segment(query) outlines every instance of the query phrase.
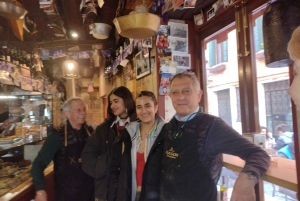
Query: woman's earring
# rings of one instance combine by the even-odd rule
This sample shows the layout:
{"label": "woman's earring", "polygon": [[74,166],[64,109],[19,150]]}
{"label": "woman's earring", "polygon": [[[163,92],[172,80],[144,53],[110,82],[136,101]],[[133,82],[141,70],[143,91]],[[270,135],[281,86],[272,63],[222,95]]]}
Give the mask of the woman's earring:
{"label": "woman's earring", "polygon": [[127,114],[128,112],[127,107],[125,111]]}

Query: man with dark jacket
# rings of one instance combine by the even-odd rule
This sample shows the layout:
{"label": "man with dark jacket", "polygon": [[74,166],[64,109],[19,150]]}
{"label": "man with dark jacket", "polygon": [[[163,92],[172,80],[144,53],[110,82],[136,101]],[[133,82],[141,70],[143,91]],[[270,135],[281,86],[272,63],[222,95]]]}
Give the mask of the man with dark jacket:
{"label": "man with dark jacket", "polygon": [[54,129],[52,134],[47,137],[42,148],[33,163],[31,171],[36,192],[35,201],[47,201],[47,194],[45,190],[44,170],[53,159],[54,163],[54,184],[56,201],[90,201],[94,200],[94,182],[93,178],[84,173],[81,166],[81,153],[89,136],[93,129],[85,124],[86,110],[83,100],[79,98],[70,98],[63,104],[63,112],[68,121],[63,125],[60,128]]}
{"label": "man with dark jacket", "polygon": [[237,180],[232,193],[231,201],[254,201],[255,197],[254,186],[269,167],[270,159],[267,153],[259,147],[250,142],[225,123],[222,119],[208,114],[203,113],[202,108],[198,105],[201,99],[202,93],[199,82],[194,73],[188,72],[184,72],[175,75],[170,84],[171,89],[170,94],[176,113],[172,120],[165,125],[164,129],[156,141],[151,150],[144,170],[141,196],[140,201],[206,201],[217,201],[217,192],[216,185],[221,173],[222,163],[222,154],[224,153],[238,156],[247,162]]}

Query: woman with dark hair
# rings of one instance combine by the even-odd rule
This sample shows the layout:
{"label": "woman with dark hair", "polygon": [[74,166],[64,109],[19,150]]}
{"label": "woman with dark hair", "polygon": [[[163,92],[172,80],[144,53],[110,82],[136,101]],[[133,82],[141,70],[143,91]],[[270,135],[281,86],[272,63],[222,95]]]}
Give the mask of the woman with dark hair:
{"label": "woman with dark hair", "polygon": [[[149,91],[143,91],[136,97],[136,111],[139,121],[133,122],[124,130],[120,132],[120,139],[117,139],[113,145],[112,152],[113,153],[110,168],[110,173],[108,181],[108,201],[134,201],[139,200],[139,197],[141,190],[143,170],[149,153],[165,122],[161,117],[157,115],[158,107],[157,101],[155,95]],[[119,149],[122,149],[122,155],[118,154],[120,153]]]}
{"label": "woman with dark hair", "polygon": [[[121,131],[123,131],[126,126],[130,125],[132,121],[136,120],[136,113],[134,100],[132,95],[130,91],[125,87],[121,86],[112,90],[108,97],[109,102],[107,110],[108,118],[101,124],[97,127],[95,131],[88,140],[84,149],[82,153],[82,167],[85,172],[91,176],[95,178],[95,198],[99,201],[103,201],[107,199],[107,182],[109,174],[109,167],[112,153],[111,152],[113,143],[118,139],[120,139]],[[114,154],[118,155],[122,155],[122,147],[119,149],[114,151]]]}

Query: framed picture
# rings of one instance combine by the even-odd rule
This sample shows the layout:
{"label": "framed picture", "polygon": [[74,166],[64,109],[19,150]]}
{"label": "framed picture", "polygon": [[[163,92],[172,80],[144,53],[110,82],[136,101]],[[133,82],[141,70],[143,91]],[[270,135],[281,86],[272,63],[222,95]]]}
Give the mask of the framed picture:
{"label": "framed picture", "polygon": [[170,29],[170,36],[182,38],[188,38],[188,24],[176,23],[171,23],[170,21],[169,25]]}
{"label": "framed picture", "polygon": [[179,54],[173,53],[172,56],[172,60],[177,62],[177,67],[179,68],[183,68],[190,69],[191,67],[191,59],[190,54]]}
{"label": "framed picture", "polygon": [[172,51],[172,53],[175,52],[188,53],[188,39],[184,38],[174,37],[169,36],[171,37],[168,37],[169,41],[169,47]]}
{"label": "framed picture", "polygon": [[211,9],[207,11],[207,21],[214,17],[215,15],[215,9],[213,6]]}
{"label": "framed picture", "polygon": [[144,39],[142,39],[142,45],[143,47],[152,48],[152,37]]}
{"label": "framed picture", "polygon": [[136,78],[137,80],[142,78],[150,74],[151,74],[150,57],[144,57],[143,55],[143,51],[139,51],[135,56],[135,64],[136,74]]}

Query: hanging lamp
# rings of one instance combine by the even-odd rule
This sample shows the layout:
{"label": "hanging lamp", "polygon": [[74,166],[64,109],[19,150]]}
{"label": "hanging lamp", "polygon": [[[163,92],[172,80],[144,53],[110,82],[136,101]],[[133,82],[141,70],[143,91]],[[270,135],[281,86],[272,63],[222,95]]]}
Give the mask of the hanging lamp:
{"label": "hanging lamp", "polygon": [[78,78],[80,77],[79,72],[78,64],[77,61],[72,58],[72,53],[68,52],[67,55],[68,55],[65,61],[63,62],[62,67],[62,73],[61,77],[64,78],[69,79]]}
{"label": "hanging lamp", "polygon": [[[142,4],[135,7],[135,11],[132,12],[128,15],[118,17],[119,13],[116,14],[116,18],[113,21],[114,24],[119,34],[124,37],[129,38],[140,39],[152,37],[158,29],[160,25],[160,20],[159,16],[156,15],[151,13],[148,13],[148,9],[146,5]],[[120,4],[121,0],[120,0],[119,5],[120,8]],[[120,10],[119,7],[118,10]]]}
{"label": "hanging lamp", "polygon": [[265,60],[266,66],[271,68],[286,67],[291,64],[287,51],[287,44],[291,37],[292,33],[300,24],[300,1],[290,0],[276,0],[269,4],[266,9],[263,16],[263,28],[264,48]]}
{"label": "hanging lamp", "polygon": [[18,20],[23,19],[26,14],[27,14],[27,10],[26,10],[20,6],[16,5],[14,0],[2,0],[0,3],[0,15],[4,17],[9,19]]}

